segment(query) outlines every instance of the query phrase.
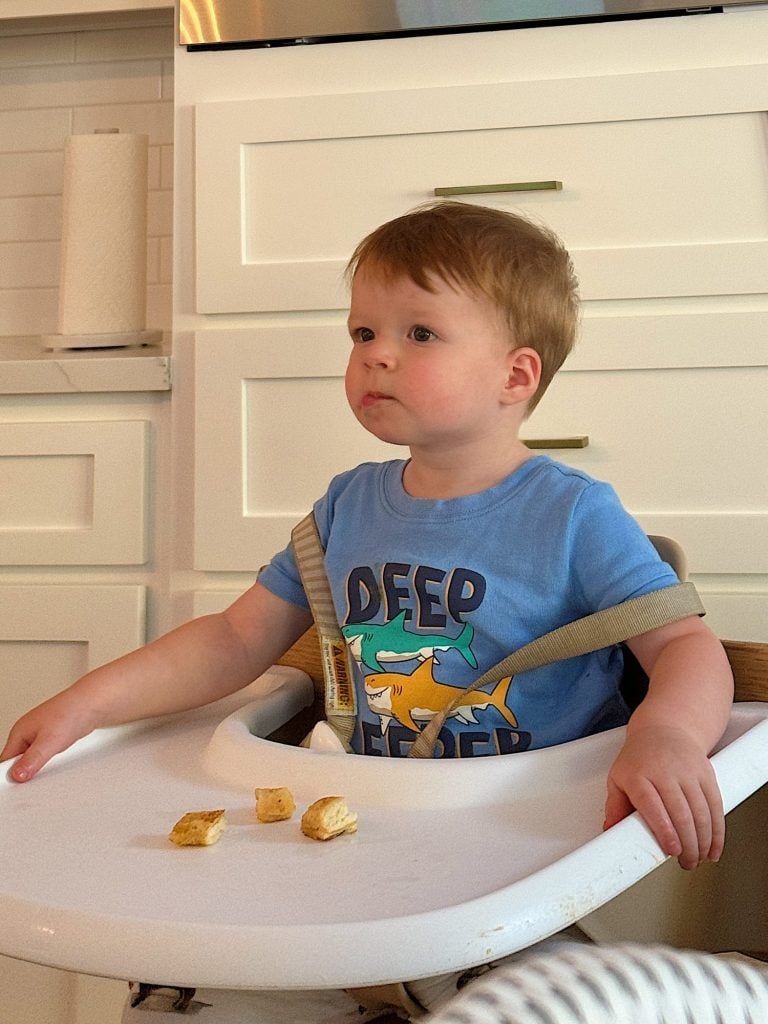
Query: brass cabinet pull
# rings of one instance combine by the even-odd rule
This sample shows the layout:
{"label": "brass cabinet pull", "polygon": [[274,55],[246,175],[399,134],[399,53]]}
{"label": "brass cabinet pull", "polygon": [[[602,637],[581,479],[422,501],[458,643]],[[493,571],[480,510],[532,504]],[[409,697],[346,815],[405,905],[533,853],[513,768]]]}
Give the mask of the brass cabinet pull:
{"label": "brass cabinet pull", "polygon": [[547,438],[521,439],[526,446],[530,449],[571,449],[584,448],[589,445],[589,438],[586,434],[577,436],[558,438]]}
{"label": "brass cabinet pull", "polygon": [[481,185],[473,185],[446,187],[436,187],[433,195],[442,197],[462,195],[510,192],[545,191],[561,191],[563,186],[562,181],[553,180],[549,181],[518,182]]}

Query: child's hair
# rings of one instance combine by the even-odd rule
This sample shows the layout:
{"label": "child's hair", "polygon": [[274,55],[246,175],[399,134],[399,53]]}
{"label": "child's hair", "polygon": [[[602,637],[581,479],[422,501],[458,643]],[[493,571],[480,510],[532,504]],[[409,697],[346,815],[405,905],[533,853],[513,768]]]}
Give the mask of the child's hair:
{"label": "child's hair", "polygon": [[404,275],[424,290],[432,290],[430,275],[488,298],[500,309],[509,328],[513,347],[531,347],[539,354],[543,364],[540,383],[528,406],[528,413],[535,407],[574,344],[579,316],[579,298],[572,262],[560,239],[553,232],[518,215],[476,205],[450,201],[437,201],[419,207],[378,227],[358,244],[346,268],[347,278],[350,282],[359,268],[370,265],[392,280]]}

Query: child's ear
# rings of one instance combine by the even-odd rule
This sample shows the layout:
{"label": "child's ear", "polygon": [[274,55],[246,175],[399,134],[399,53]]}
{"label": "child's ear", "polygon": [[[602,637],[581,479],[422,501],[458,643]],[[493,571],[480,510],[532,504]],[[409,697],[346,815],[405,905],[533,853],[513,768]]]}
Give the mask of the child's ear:
{"label": "child's ear", "polygon": [[526,347],[511,349],[507,356],[507,373],[502,402],[506,404],[516,404],[529,401],[535,394],[540,382],[542,366],[540,356],[534,349]]}

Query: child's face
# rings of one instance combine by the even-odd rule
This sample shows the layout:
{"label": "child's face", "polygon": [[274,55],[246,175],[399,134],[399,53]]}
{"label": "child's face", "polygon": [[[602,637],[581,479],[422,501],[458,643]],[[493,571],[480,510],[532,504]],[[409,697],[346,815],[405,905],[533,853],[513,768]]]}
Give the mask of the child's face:
{"label": "child's face", "polygon": [[503,401],[508,376],[509,334],[494,303],[434,278],[435,292],[426,291],[404,276],[390,282],[371,268],[360,268],[354,277],[348,326],[353,343],[346,375],[346,393],[351,408],[362,425],[381,440],[419,450],[434,450],[497,438],[507,403]]}

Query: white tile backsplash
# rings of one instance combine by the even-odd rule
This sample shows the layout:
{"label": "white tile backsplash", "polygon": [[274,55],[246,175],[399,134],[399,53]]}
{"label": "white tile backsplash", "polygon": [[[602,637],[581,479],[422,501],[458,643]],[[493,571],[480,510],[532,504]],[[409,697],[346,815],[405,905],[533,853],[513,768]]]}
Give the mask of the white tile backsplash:
{"label": "white tile backsplash", "polygon": [[170,329],[171,312],[172,188],[173,150],[173,25],[169,25],[0,37],[0,334],[42,334],[56,331],[64,144],[67,135],[109,128],[149,135],[147,271],[147,328]]}
{"label": "white tile backsplash", "polygon": [[63,179],[63,137],[60,149],[43,152],[0,152],[0,197],[56,195],[61,196]]}
{"label": "white tile backsplash", "polygon": [[67,135],[71,133],[72,115],[71,109],[47,107],[42,109],[4,110],[0,112],[0,151],[13,152],[48,151],[61,148]]}
{"label": "white tile backsplash", "polygon": [[91,132],[98,128],[118,128],[122,131],[147,133],[150,145],[173,145],[173,100],[150,103],[134,104],[91,105],[73,107],[73,133]]}
{"label": "white tile backsplash", "polygon": [[161,99],[163,61],[125,61],[121,62],[61,65],[29,66],[5,70],[0,81],[0,109],[38,109],[42,107],[68,107],[118,103],[153,102]]}
{"label": "white tile backsplash", "polygon": [[0,242],[45,241],[60,238],[62,213],[60,196],[40,196],[38,197],[14,197],[0,198]]}
{"label": "white tile backsplash", "polygon": [[0,37],[0,69],[18,66],[39,66],[47,64],[68,63],[75,59],[75,33],[59,33],[54,34]]}

